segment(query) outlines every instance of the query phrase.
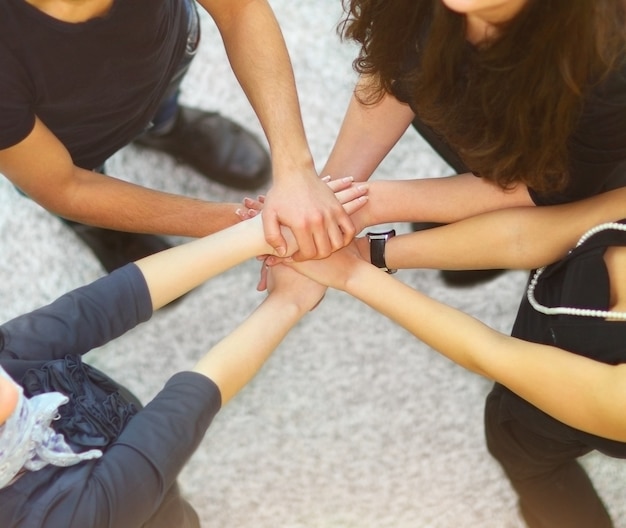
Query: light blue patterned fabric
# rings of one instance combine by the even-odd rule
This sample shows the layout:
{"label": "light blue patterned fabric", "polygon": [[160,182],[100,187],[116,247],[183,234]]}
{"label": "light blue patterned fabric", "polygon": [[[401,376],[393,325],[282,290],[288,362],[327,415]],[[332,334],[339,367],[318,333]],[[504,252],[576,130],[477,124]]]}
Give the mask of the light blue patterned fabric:
{"label": "light blue patterned fabric", "polygon": [[28,398],[24,396],[22,387],[16,384],[8,374],[0,366],[0,376],[14,383],[19,393],[19,398],[15,409],[4,424],[0,426],[0,489],[10,485],[22,470],[37,471],[49,464],[62,467],[74,465],[82,461],[97,458],[103,455],[100,450],[91,450],[78,454],[73,452],[66,442],[63,436],[55,432],[51,425],[52,421],[58,416],[58,408],[68,402],[68,397],[58,392],[47,393]]}

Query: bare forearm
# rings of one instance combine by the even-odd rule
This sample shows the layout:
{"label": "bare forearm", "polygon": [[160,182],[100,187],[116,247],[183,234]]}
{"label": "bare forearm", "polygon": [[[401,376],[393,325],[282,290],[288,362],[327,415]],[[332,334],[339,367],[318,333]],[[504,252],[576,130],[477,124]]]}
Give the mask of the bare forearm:
{"label": "bare forearm", "polygon": [[353,94],[333,149],[321,174],[330,175],[334,178],[349,176],[354,177],[355,181],[366,181],[404,133],[414,117],[413,113],[409,107],[388,94],[378,104],[370,106],[362,104]]}
{"label": "bare forearm", "polygon": [[213,277],[234,266],[252,257],[271,252],[271,248],[266,243],[263,234],[261,217],[257,217],[210,235],[141,259],[137,263],[145,278],[151,295],[154,310],[161,307]]}
{"label": "bare forearm", "polygon": [[271,294],[255,311],[252,315],[235,330],[212,348],[210,352],[199,361],[193,370],[208,377],[219,386],[222,397],[222,405],[226,404],[235,394],[253,378],[273,351],[280,343],[288,332],[307,311],[293,302]]}
{"label": "bare forearm", "polygon": [[71,220],[117,230],[196,237],[205,235],[236,223],[238,218],[235,212],[239,204],[214,203],[152,190],[109,176],[76,167],[64,146],[40,120],[36,119],[32,132],[19,144],[4,150],[0,150],[0,171],[28,196],[51,212]]}
{"label": "bare forearm", "polygon": [[533,205],[527,190],[522,186],[510,191],[506,191],[471,174],[446,177],[398,181],[371,181],[369,191],[370,198],[367,208],[367,220],[370,225],[392,222],[427,222],[448,223],[486,212],[511,207]]}
{"label": "bare forearm", "polygon": [[384,272],[366,263],[360,262],[355,264],[343,288],[346,292],[355,297],[401,326],[428,345],[450,357],[456,362],[473,371],[479,370],[472,357],[472,342],[480,340],[483,344],[497,333],[478,321],[459,311],[426,296]]}
{"label": "bare forearm", "polygon": [[239,219],[235,212],[239,204],[211,202],[150,189],[108,176],[76,168],[75,173],[76,177],[67,181],[67,186],[62,186],[54,193],[47,193],[43,196],[32,196],[36,201],[53,213],[78,222],[124,231],[195,237],[202,236],[215,232],[238,222]]}
{"label": "bare forearm", "polygon": [[305,135],[291,62],[280,28],[269,3],[264,0],[221,2],[210,0],[200,0],[214,19],[222,36],[231,66],[259,119],[268,140],[272,156],[274,175],[279,178],[290,177],[296,174],[314,174],[314,165]]}
{"label": "bare forearm", "polygon": [[[386,262],[392,268],[477,269],[491,268],[530,269],[553,263],[573,247],[584,232],[598,224],[626,217],[626,189],[619,189],[580,202],[548,207],[517,207],[484,213],[446,226],[396,237],[390,240],[386,249]],[[374,198],[370,197],[369,205]]]}
{"label": "bare forearm", "polygon": [[427,345],[468,370],[501,383],[528,401],[564,423],[591,433],[622,441],[626,440],[626,421],[621,410],[626,402],[626,391],[624,387],[625,367],[608,365],[552,347],[523,341],[497,332],[471,316],[428,297],[369,265],[363,264],[352,273],[345,290],[403,327]]}

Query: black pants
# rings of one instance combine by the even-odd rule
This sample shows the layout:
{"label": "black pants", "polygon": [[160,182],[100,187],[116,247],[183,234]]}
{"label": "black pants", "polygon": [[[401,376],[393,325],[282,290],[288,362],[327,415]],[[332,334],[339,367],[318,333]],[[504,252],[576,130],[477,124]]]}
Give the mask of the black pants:
{"label": "black pants", "polygon": [[485,424],[487,445],[491,454],[497,459],[518,495],[520,510],[528,526],[532,528],[612,528],[613,524],[604,505],[585,471],[576,459],[595,449],[582,439],[576,430],[554,419],[527,403],[497,383],[487,398],[485,409]]}

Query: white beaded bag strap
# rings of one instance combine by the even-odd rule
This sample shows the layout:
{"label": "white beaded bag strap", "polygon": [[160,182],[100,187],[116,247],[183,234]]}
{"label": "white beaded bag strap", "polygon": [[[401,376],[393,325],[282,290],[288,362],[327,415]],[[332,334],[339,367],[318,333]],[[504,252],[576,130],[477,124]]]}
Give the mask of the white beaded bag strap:
{"label": "white beaded bag strap", "polygon": [[[527,291],[527,298],[532,307],[539,312],[548,315],[568,315],[626,320],[626,312],[618,312],[569,307],[547,307],[539,303],[536,299],[534,294],[539,278],[546,268],[546,265],[536,270],[529,284]],[[591,237],[599,232],[607,230],[615,230],[626,231],[626,224],[614,222],[609,222],[597,226],[584,233],[575,246],[578,247]]]}

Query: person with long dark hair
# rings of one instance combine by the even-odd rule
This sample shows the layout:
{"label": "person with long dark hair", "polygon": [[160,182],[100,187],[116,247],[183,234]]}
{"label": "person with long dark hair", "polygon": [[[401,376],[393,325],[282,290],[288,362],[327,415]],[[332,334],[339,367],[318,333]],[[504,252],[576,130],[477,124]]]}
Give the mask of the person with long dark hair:
{"label": "person with long dark hair", "polygon": [[[275,15],[267,0],[199,0],[1,0],[0,9],[0,170],[20,191],[60,218],[87,244],[108,271],[171,246],[161,235],[203,236],[238,222],[237,204],[212,202],[138,186],[106,172],[105,161],[129,143],[167,153],[191,166],[207,178],[238,189],[256,189],[273,182],[268,197],[269,209],[264,221],[267,237],[276,248],[284,245],[279,224],[292,226],[304,257],[324,256],[349,242],[355,233],[347,215],[318,177],[306,139],[290,59]],[[273,159],[255,135],[221,114],[179,104],[181,84],[200,45],[201,24],[199,6],[215,22],[233,70],[262,125]]]}
{"label": "person with long dark hair", "polygon": [[367,180],[411,123],[452,168],[456,174],[446,178],[429,178],[412,183],[411,207],[404,212],[405,221],[444,223],[489,210],[518,205],[549,205],[577,200],[624,184],[615,168],[626,159],[626,3],[622,0],[469,0],[344,0],[347,15],[340,26],[342,36],[361,45],[354,66],[360,77],[335,144],[322,173],[337,176],[349,174],[360,180]]}
{"label": "person with long dark hair", "polygon": [[[626,185],[626,2],[622,0],[344,0],[346,15],[340,27],[342,36],[361,46],[353,67],[361,74],[334,146],[322,173],[336,177],[348,174],[365,181],[411,124],[456,172],[449,177],[371,184],[369,205],[380,222],[428,222],[447,224],[492,211],[523,206],[542,206],[571,203]],[[530,527],[611,526],[606,512],[577,464],[562,462],[569,474],[553,472],[554,480],[542,480],[544,467],[531,467],[528,460],[512,449],[523,444],[528,451],[546,455],[547,446],[556,442],[558,452],[567,442],[568,431],[559,430],[552,439],[545,433],[551,425],[539,423],[539,438],[533,431],[534,412],[528,412],[524,426],[512,425],[511,414],[519,418],[521,407],[497,384],[488,400],[485,417],[490,451],[496,456],[523,497],[520,504]],[[440,258],[441,269],[481,269],[486,227],[482,233],[467,230],[464,258],[473,262],[462,266],[457,260]],[[556,502],[577,506],[570,511],[584,510],[574,525],[550,520],[551,510],[563,512]],[[559,479],[576,481],[578,489],[572,496],[588,500],[557,497],[549,492],[559,489]],[[585,277],[592,289],[605,287],[601,273]],[[428,249],[418,244],[403,247],[417,259]],[[506,267],[523,267],[522,259]],[[387,235],[388,248],[397,243]],[[494,221],[492,230],[502,233]],[[533,236],[546,236],[540,229]]]}

